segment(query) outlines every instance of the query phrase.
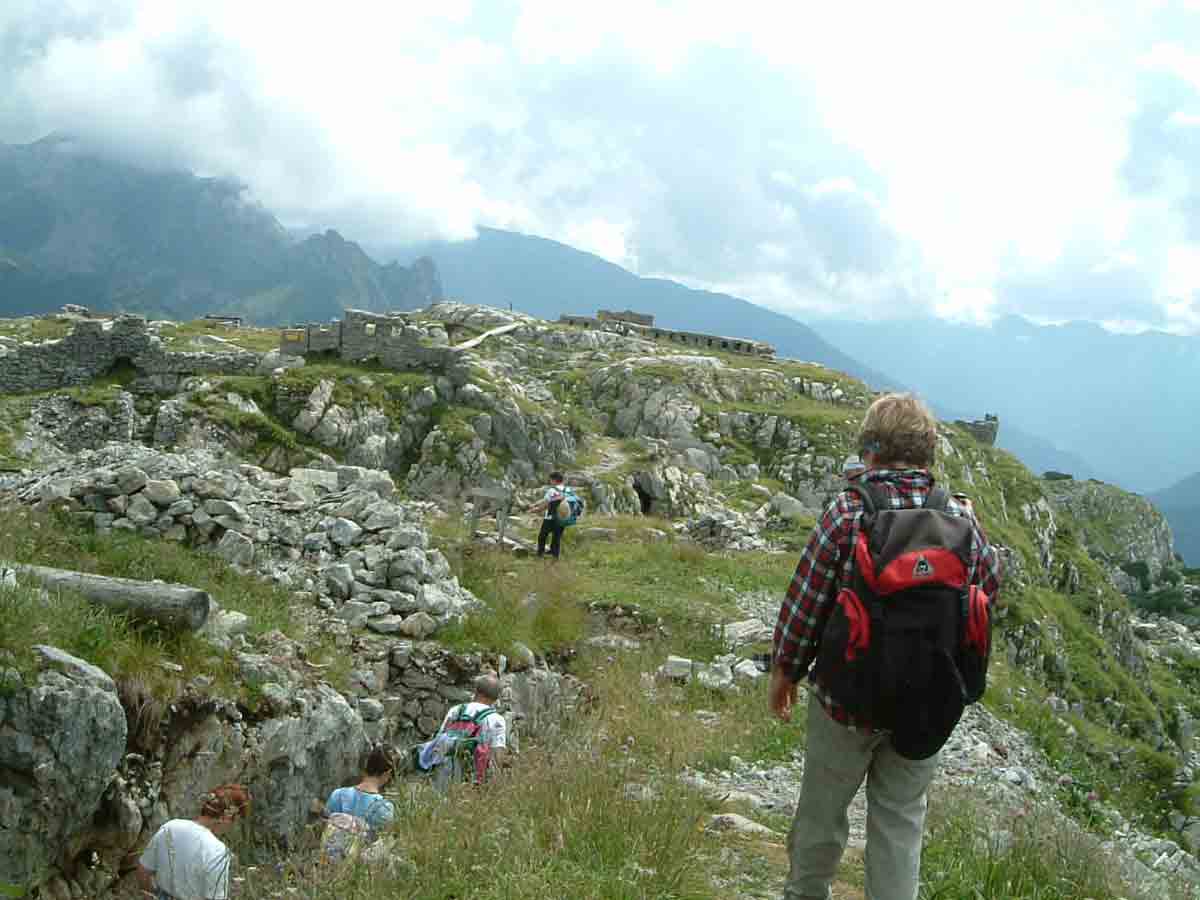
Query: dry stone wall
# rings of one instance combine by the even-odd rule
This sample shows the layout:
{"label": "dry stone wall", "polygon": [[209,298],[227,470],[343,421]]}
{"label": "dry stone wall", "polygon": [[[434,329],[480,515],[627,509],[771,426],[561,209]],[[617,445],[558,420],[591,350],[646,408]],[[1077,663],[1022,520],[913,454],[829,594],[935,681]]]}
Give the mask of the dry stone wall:
{"label": "dry stone wall", "polygon": [[131,366],[138,371],[140,388],[172,392],[181,377],[206,373],[235,375],[252,373],[259,368],[263,357],[245,349],[226,352],[175,352],[164,349],[161,340],[150,330],[145,319],[138,316],[122,316],[112,320],[79,319],[70,334],[60,339],[0,348],[0,393],[26,393],[87,384],[123,365]]}

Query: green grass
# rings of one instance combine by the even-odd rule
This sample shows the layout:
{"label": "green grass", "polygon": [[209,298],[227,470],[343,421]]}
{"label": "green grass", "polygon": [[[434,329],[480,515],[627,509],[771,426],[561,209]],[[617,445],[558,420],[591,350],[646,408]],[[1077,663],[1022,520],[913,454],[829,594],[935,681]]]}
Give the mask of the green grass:
{"label": "green grass", "polygon": [[0,319],[0,335],[30,341],[58,340],[71,332],[74,326],[74,321],[48,317],[49,318],[17,319]]}
{"label": "green grass", "polygon": [[[1121,733],[1109,726],[1074,714],[1056,716],[1045,702],[1048,692],[1022,672],[1016,671],[994,656],[989,673],[989,687],[984,702],[994,713],[1027,733],[1033,743],[1059,771],[1072,777],[1074,786],[1058,791],[1067,811],[1089,827],[1103,827],[1090,808],[1079,805],[1078,789],[1095,790],[1100,800],[1118,809],[1129,819],[1152,831],[1161,830],[1166,815],[1178,799],[1171,795],[1170,790],[1176,766],[1171,757]],[[1060,718],[1071,726],[1075,733],[1070,735]]]}
{"label": "green grass", "polygon": [[200,319],[181,323],[171,323],[163,325],[160,332],[167,349],[187,351],[201,349],[192,343],[197,338],[203,336],[217,336],[228,341],[236,347],[257,352],[267,352],[278,348],[280,344],[280,330],[275,328],[233,328],[214,322]]}
{"label": "green grass", "polygon": [[1148,896],[1124,881],[1110,856],[1089,835],[1076,831],[1031,808],[990,811],[1000,819],[994,826],[978,808],[978,801],[962,792],[952,792],[932,797],[928,829],[923,851],[921,900],[1117,900]]}
{"label": "green grass", "polygon": [[0,558],[33,564],[72,569],[110,576],[188,584],[207,591],[225,608],[244,612],[252,618],[252,634],[278,629],[287,632],[294,628],[285,592],[258,578],[237,572],[218,557],[170,541],[150,540],[125,532],[100,533],[60,515],[41,515],[26,509],[9,507],[0,518]]}
{"label": "green grass", "polygon": [[[0,560],[56,567],[111,576],[185,584],[208,591],[223,608],[242,612],[250,617],[249,637],[276,630],[298,637],[301,630],[290,609],[286,592],[263,580],[234,571],[216,556],[167,541],[152,541],[119,531],[102,535],[59,514],[38,514],[20,507],[5,507],[0,516]],[[216,690],[240,691],[224,655],[194,633],[181,633],[129,622],[125,617],[96,609],[72,595],[51,596],[49,616],[36,591],[5,592],[0,625],[0,647],[24,661],[26,670],[33,661],[28,647],[34,643],[50,643],[102,667],[120,684],[129,685],[158,700],[170,700],[186,680],[202,673],[216,678]],[[331,646],[322,646],[313,661],[337,657]],[[170,672],[161,665],[169,661],[183,667],[183,673]],[[328,679],[336,683],[335,672]]]}
{"label": "green grass", "polygon": [[[446,636],[457,645],[477,645],[501,652],[517,640],[536,650],[554,649],[583,635],[585,624],[580,610],[593,603],[603,607],[634,605],[651,618],[660,618],[670,637],[671,651],[705,660],[722,651],[712,634],[712,625],[746,617],[733,605],[733,594],[762,590],[782,591],[791,576],[795,560],[786,555],[763,553],[715,555],[687,542],[646,540],[649,528],[671,533],[670,526],[659,520],[637,516],[622,516],[587,522],[618,532],[614,541],[587,538],[584,526],[566,530],[562,562],[557,564],[531,557],[522,559],[502,552],[473,549],[468,554],[454,544],[453,525],[443,525],[442,540],[452,542],[444,548],[463,584],[480,598],[485,607]],[[531,527],[524,535],[531,540],[536,536]]]}

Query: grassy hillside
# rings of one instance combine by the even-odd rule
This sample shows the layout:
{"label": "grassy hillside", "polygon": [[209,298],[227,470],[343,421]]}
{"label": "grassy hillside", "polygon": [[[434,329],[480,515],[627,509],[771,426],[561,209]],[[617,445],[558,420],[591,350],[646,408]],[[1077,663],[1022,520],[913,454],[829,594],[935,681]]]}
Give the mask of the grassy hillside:
{"label": "grassy hillside", "polygon": [[[448,399],[443,378],[330,361],[268,376],[209,377],[172,401],[185,408],[189,433],[283,474],[299,461],[350,460],[375,436],[402,493],[422,502],[435,543],[482,606],[437,638],[462,652],[512,655],[519,644],[584,680],[592,700],[555,735],[531,735],[514,768],[488,790],[488,802],[436,805],[410,784],[395,792],[400,806],[392,865],[327,881],[311,877],[308,851],[266,856],[250,831],[242,837],[245,859],[268,862],[246,877],[244,896],[559,898],[778,896],[784,871],[786,816],[698,790],[682,773],[716,777],[746,762],[763,769],[791,765],[803,751],[803,726],[768,717],[763,678],[721,690],[652,676],[670,654],[708,664],[726,652],[719,626],[769,612],[781,596],[817,510],[837,487],[840,459],[850,451],[871,391],[855,379],[819,366],[710,354],[711,364],[616,339],[603,346],[575,330],[529,322],[518,331],[482,343],[471,360],[469,381]],[[1060,774],[1022,807],[1000,808],[985,793],[942,788],[935,794],[922,897],[1113,899],[1139,895],[1100,845],[1117,830],[1105,809],[1152,833],[1170,834],[1172,813],[1197,816],[1197,786],[1180,778],[1183,736],[1200,712],[1197,660],[1148,652],[1131,636],[1131,607],[1086,548],[1103,543],[1105,523],[1050,505],[1045,484],[1005,451],[978,444],[965,430],[945,425],[935,475],[971,496],[990,540],[1004,548],[1006,574],[986,708],[1024,734]],[[337,648],[325,642],[311,603],[224,568],[209,552],[128,535],[98,536],[76,522],[11,510],[0,536],[0,557],[220,587],[222,596],[239,596],[260,634],[277,629],[310,644],[314,675],[337,685]],[[102,616],[86,615],[77,600],[63,599],[62,615],[43,618],[29,593],[0,592],[0,654],[21,664],[34,641],[57,644],[108,669],[122,684],[149,683],[141,692],[166,703],[196,674],[220,679],[222,654]],[[568,534],[566,556],[558,566],[485,547],[469,532],[464,491],[431,495],[429,485],[504,483],[515,489],[518,509],[537,497],[529,452],[554,455],[589,500],[590,514]],[[707,827],[714,812],[748,813],[771,832],[733,837]],[[714,515],[756,542],[748,551],[709,541],[696,523]],[[2,404],[11,437],[43,397],[8,398]],[[834,896],[861,897],[861,859],[851,853]],[[804,510],[788,519],[763,509],[781,491],[797,498]],[[327,385],[323,426],[301,428],[302,415]],[[160,397],[137,400],[149,433],[163,411]],[[94,388],[87,399],[103,404],[125,388],[115,384]],[[510,533],[529,541],[537,521],[521,518]],[[637,514],[644,493],[654,514]],[[598,514],[607,497],[617,515]]]}

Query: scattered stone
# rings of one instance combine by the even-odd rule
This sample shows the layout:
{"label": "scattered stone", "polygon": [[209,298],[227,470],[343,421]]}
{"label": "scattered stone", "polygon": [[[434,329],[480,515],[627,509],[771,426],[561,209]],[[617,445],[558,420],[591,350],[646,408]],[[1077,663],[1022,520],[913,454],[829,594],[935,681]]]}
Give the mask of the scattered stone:
{"label": "scattered stone", "polygon": [[436,631],[438,626],[434,618],[424,611],[419,611],[404,619],[400,629],[401,633],[415,639],[422,640],[430,636]]}
{"label": "scattered stone", "polygon": [[392,634],[401,632],[405,619],[399,615],[386,615],[367,619],[366,624],[367,628],[375,632],[382,634]]}
{"label": "scattered stone", "polygon": [[716,831],[731,832],[744,835],[750,835],[770,837],[779,837],[778,833],[771,829],[736,813],[719,813],[713,815],[710,819],[707,827],[711,830]]}
{"label": "scattered stone", "polygon": [[333,492],[339,490],[339,480],[338,473],[324,470],[304,468],[293,468],[290,473],[293,483],[312,489],[320,489],[327,492]]}
{"label": "scattered stone", "polygon": [[144,494],[138,494],[131,499],[125,511],[125,515],[134,526],[141,526],[153,524],[158,518],[160,514],[158,509]]}
{"label": "scattered stone", "polygon": [[329,539],[335,544],[342,547],[348,547],[357,543],[363,533],[363,528],[356,523],[346,518],[335,518],[328,528]]}
{"label": "scattered stone", "polygon": [[253,562],[255,549],[254,544],[250,539],[235,531],[226,531],[218,543],[216,549],[218,554],[232,564],[248,568]]}
{"label": "scattered stone", "polygon": [[[180,500],[181,492],[178,484],[172,480],[148,480],[143,489],[144,496],[157,507],[168,508]],[[192,511],[189,503],[186,513]],[[174,515],[178,513],[168,513]]]}

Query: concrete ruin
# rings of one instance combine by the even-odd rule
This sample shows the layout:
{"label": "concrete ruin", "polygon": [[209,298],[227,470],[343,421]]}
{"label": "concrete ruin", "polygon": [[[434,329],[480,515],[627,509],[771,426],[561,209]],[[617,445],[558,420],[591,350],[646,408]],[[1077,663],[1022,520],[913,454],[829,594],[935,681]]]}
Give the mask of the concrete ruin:
{"label": "concrete ruin", "polygon": [[628,310],[621,312],[599,310],[596,317],[562,314],[558,321],[562,324],[597,329],[617,327],[644,338],[687,346],[770,358],[775,356],[775,348],[768,343],[741,338],[680,330],[654,326],[654,316]]}
{"label": "concrete ruin", "polygon": [[157,385],[170,390],[181,377],[200,374],[251,374],[259,366],[261,358],[257,353],[241,350],[225,352],[168,352],[142,316],[124,315],[111,319],[79,318],[70,333],[63,338],[0,348],[0,393],[26,393],[84,385],[123,369],[133,369],[144,387],[154,390]]}
{"label": "concrete ruin", "polygon": [[982,420],[955,420],[954,424],[963,428],[969,433],[980,443],[990,446],[994,446],[998,435],[999,423],[998,416],[991,414],[986,414]]}

